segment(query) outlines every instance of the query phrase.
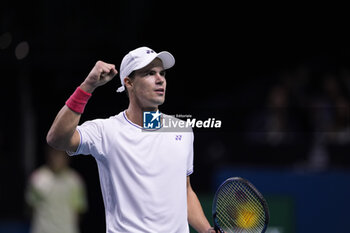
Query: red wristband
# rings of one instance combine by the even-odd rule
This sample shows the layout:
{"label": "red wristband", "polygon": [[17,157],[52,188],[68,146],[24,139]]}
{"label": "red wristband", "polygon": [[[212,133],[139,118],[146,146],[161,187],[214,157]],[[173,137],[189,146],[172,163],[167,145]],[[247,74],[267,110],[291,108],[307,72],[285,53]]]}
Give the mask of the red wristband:
{"label": "red wristband", "polygon": [[77,89],[75,91],[66,102],[66,105],[73,111],[77,113],[82,114],[87,103],[92,94],[87,92],[86,92],[79,87],[77,87]]}

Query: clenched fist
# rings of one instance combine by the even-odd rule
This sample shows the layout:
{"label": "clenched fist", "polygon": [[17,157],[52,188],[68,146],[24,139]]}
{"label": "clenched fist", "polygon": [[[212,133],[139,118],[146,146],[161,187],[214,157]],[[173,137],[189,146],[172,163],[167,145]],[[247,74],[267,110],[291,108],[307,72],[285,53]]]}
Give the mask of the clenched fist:
{"label": "clenched fist", "polygon": [[97,61],[95,65],[88,75],[84,81],[80,86],[84,91],[91,93],[95,90],[94,89],[105,84],[111,80],[113,79],[113,77],[119,72],[115,69],[115,65],[103,62],[104,61]]}

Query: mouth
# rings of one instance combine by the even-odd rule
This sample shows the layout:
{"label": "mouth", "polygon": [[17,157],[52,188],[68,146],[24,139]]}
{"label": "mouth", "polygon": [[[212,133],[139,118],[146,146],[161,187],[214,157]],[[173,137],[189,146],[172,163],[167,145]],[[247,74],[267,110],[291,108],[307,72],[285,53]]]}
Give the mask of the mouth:
{"label": "mouth", "polygon": [[163,88],[158,88],[154,90],[158,95],[164,95],[165,91],[165,89]]}

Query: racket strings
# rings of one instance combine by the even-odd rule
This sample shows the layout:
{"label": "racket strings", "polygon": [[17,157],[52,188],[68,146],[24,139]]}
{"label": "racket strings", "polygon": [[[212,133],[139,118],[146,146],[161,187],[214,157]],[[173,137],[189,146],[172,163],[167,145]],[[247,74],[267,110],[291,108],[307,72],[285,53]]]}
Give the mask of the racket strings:
{"label": "racket strings", "polygon": [[[244,224],[248,223],[254,220],[254,226],[258,226],[257,219],[255,212],[255,210],[250,210],[248,209],[253,209],[257,207],[248,203],[246,200],[242,202],[242,200],[238,201],[233,201],[235,200],[240,200],[238,199],[231,200],[232,204],[226,199],[222,199],[225,200],[223,207],[223,212],[226,208],[226,212],[229,207],[231,211],[229,215],[230,216],[224,215],[221,216],[222,224],[226,226],[225,228],[229,229],[232,228],[236,227],[237,231],[235,232],[250,232],[250,230],[246,230],[252,227],[250,226],[244,226]],[[237,218],[239,217],[235,216],[235,212],[241,212],[239,219],[238,221]],[[232,205],[238,206],[236,208],[232,207]],[[241,226],[243,224],[240,228],[236,226],[241,224]]]}
{"label": "racket strings", "polygon": [[[239,225],[244,225],[241,227],[243,231],[243,229],[247,228],[251,228],[248,226],[251,225],[258,226],[257,222],[256,212],[260,210],[256,210],[257,205],[251,205],[252,202],[247,200],[243,200],[243,201],[238,198],[234,197],[235,198],[231,200],[231,204],[230,202],[227,198],[222,200],[224,200],[224,207],[223,209],[229,212],[229,216],[225,215],[222,215],[222,219],[225,224],[228,228]],[[235,212],[237,213],[240,212],[240,216],[236,216]],[[253,221],[254,224],[249,224],[250,221]],[[227,193],[224,193],[224,196],[227,197]],[[230,208],[232,210],[227,210]],[[244,224],[245,225],[247,225],[245,228]]]}
{"label": "racket strings", "polygon": [[[235,217],[232,218],[232,216],[222,215],[223,216],[219,217],[221,221],[220,225],[224,226],[225,232],[251,232],[249,227],[243,227],[245,226],[240,227],[236,226],[239,225],[234,221]],[[243,220],[239,220],[244,223],[243,224],[250,221],[253,217],[253,214],[247,213],[241,215],[243,215]],[[253,232],[257,229],[253,230],[251,231]],[[234,229],[236,230],[233,230]]]}
{"label": "racket strings", "polygon": [[265,221],[265,214],[264,207],[259,200],[259,198],[252,189],[252,188],[247,185],[243,184],[239,182],[231,182],[223,187],[218,195],[217,204],[217,218],[221,227],[227,232],[248,232],[246,233],[254,232],[258,229],[263,229]]}
{"label": "racket strings", "polygon": [[237,209],[232,208],[232,205],[237,205],[236,200],[232,198],[231,194],[226,191],[228,190],[223,190],[220,196],[220,201],[218,201],[218,211],[222,213],[228,212],[230,214],[222,214],[217,217],[223,222],[219,225],[223,226],[226,232],[234,232],[229,229],[233,229],[236,225],[235,222]]}

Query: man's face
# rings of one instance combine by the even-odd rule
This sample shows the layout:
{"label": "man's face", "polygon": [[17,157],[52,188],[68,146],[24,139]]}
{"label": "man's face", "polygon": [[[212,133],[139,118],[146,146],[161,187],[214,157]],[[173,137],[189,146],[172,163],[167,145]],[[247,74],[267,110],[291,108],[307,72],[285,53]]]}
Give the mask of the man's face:
{"label": "man's face", "polygon": [[133,96],[138,105],[142,108],[147,109],[156,109],[160,105],[164,103],[165,99],[166,84],[165,73],[162,62],[158,57],[150,63],[150,64],[143,68],[135,71],[135,75],[131,86],[129,94]]}

